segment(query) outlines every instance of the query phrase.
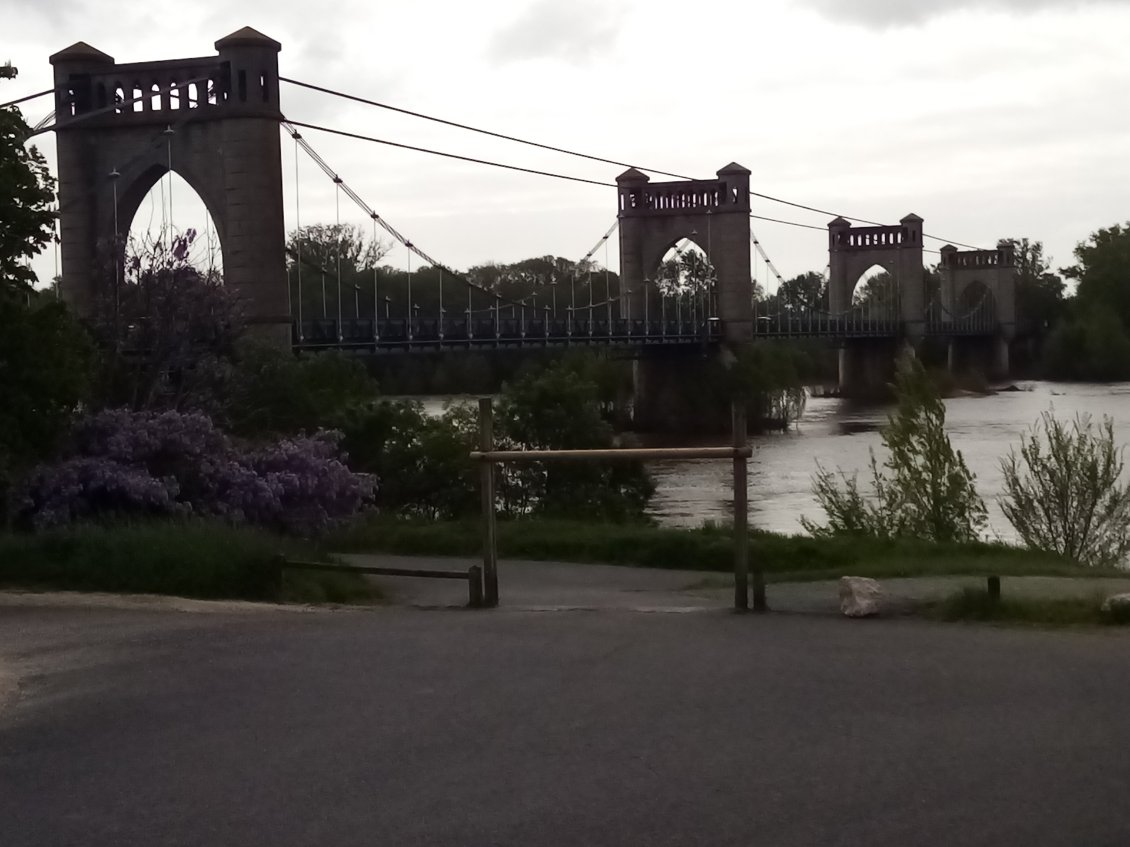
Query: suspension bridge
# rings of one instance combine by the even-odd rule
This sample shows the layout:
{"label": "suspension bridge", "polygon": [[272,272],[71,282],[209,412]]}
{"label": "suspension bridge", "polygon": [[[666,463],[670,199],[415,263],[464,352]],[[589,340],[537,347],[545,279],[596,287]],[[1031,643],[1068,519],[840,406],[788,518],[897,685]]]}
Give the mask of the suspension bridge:
{"label": "suspension bridge", "polygon": [[[82,41],[52,56],[54,114],[34,131],[55,131],[57,137],[63,297],[83,314],[106,292],[106,247],[123,243],[144,196],[169,172],[176,172],[198,193],[215,224],[226,282],[244,300],[250,319],[273,337],[301,351],[336,349],[377,353],[494,348],[613,346],[638,350],[698,350],[760,338],[825,337],[841,346],[841,382],[851,382],[850,373],[879,368],[851,362],[863,358],[890,360],[889,342],[938,336],[957,348],[968,338],[994,341],[993,366],[1007,370],[1007,344],[1015,328],[1014,258],[1007,242],[989,250],[958,242],[927,251],[922,218],[910,214],[894,226],[836,215],[825,227],[753,214],[751,197],[830,216],[832,212],[756,192],[750,186],[750,171],[733,162],[704,180],[560,148],[419,113],[279,75],[279,43],[248,27],[215,42],[216,56],[123,64]],[[317,150],[310,139],[321,134],[402,148],[545,178],[587,183],[616,192],[615,221],[565,277],[536,280],[518,297],[481,283],[433,257],[374,208]],[[625,169],[615,181],[606,182],[425,148],[299,120],[283,113],[281,92],[288,86],[393,111],[500,139]],[[388,285],[374,265],[371,281],[343,280],[341,260],[325,268],[303,254],[301,201],[310,188],[297,174],[300,159],[313,164],[322,189],[333,192],[339,225],[343,199],[371,224],[373,236],[386,235],[408,252],[407,287]],[[752,227],[758,221],[827,231],[828,257],[822,296],[800,304],[780,296],[784,282]],[[287,254],[281,150],[285,141],[295,150],[295,214],[299,235]],[[663,259],[692,250],[706,255],[706,272],[698,279],[663,273]],[[860,300],[852,294],[862,274],[878,265],[890,281],[883,295]],[[613,290],[606,253],[616,235],[620,270]],[[767,297],[758,285],[758,267],[777,282],[778,295]],[[923,270],[926,252],[940,256],[934,281]],[[310,315],[310,289],[321,283],[322,304]],[[327,277],[335,308],[327,309]],[[604,249],[604,268],[593,260]]]}

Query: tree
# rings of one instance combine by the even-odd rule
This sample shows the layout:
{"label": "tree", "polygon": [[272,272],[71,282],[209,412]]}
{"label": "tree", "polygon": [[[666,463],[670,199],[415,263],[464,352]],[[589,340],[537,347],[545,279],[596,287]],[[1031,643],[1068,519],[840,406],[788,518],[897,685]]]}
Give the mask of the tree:
{"label": "tree", "polygon": [[778,291],[778,298],[783,312],[807,313],[825,310],[826,283],[822,274],[810,271],[783,282]]}
{"label": "tree", "polygon": [[135,409],[205,407],[213,392],[218,364],[230,360],[245,327],[241,304],[233,293],[224,288],[219,274],[204,274],[190,264],[189,256],[196,234],[192,229],[167,241],[132,247],[117,281],[114,268],[107,269],[89,326],[103,350],[103,389],[106,406],[127,405]]}
{"label": "tree", "polygon": [[878,537],[914,537],[942,542],[966,542],[976,540],[987,525],[987,511],[975,488],[975,479],[960,452],[954,450],[945,431],[945,406],[933,389],[920,361],[909,355],[900,358],[895,387],[898,404],[882,431],[882,441],[889,454],[881,469],[873,451],[871,455],[872,494],[868,497],[860,490],[857,478],[819,468],[813,489],[829,521],[822,527],[802,517],[804,527],[815,536],[850,534]]}
{"label": "tree", "polygon": [[1130,485],[1122,480],[1124,450],[1115,444],[1112,419],[1106,417],[1097,429],[1089,416],[1077,416],[1070,428],[1046,411],[1029,434],[1023,437],[1019,457],[1014,450],[1001,462],[1005,486],[1001,507],[1027,547],[1056,552],[1086,565],[1120,567],[1130,551]]}
{"label": "tree", "polygon": [[239,447],[204,414],[169,411],[157,413],[108,410],[86,417],[76,428],[73,451],[60,462],[41,467],[30,477],[22,499],[21,521],[36,529],[87,520],[189,515],[219,517],[232,522],[260,525],[279,531],[312,534],[356,513],[372,500],[374,479],[348,470],[338,452],[339,433],[320,432],[310,436],[284,440],[249,450]]}
{"label": "tree", "polygon": [[1119,318],[1125,328],[1130,328],[1130,221],[1125,226],[1118,224],[1097,231],[1091,235],[1089,241],[1078,244],[1074,251],[1076,264],[1062,270],[1067,277],[1078,281],[1077,302],[1082,309],[1094,308],[1111,312]]}
{"label": "tree", "polygon": [[33,464],[50,456],[63,439],[81,405],[89,397],[93,348],[88,337],[59,302],[48,302],[28,309],[22,301],[0,299],[0,459],[0,523],[6,523],[8,494],[15,481]]}
{"label": "tree", "polygon": [[1050,263],[1045,255],[1043,242],[1022,238],[1011,238],[1006,241],[1013,248],[1016,264],[1016,306],[1018,319],[1023,327],[1036,336],[1043,336],[1054,327],[1066,312],[1065,283],[1059,275],[1051,272]]}
{"label": "tree", "polygon": [[[17,109],[13,107],[0,110],[0,297],[30,291],[37,278],[27,263],[54,238],[55,213],[53,209],[55,183],[48,170],[45,159],[35,146],[25,146],[30,130]],[[16,69],[9,64],[4,66],[0,79],[16,77]]]}
{"label": "tree", "polygon": [[352,410],[370,403],[377,395],[378,386],[358,359],[336,351],[324,352],[314,356],[298,358],[290,351],[262,344],[241,344],[219,403],[225,420],[233,433],[249,437],[311,433],[323,427],[338,428],[347,420]]}

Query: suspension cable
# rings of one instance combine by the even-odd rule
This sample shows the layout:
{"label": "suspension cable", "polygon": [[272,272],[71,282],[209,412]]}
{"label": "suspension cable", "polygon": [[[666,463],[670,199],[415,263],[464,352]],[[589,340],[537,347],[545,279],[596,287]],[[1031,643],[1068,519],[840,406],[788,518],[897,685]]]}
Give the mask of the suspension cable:
{"label": "suspension cable", "polygon": [[[498,296],[496,293],[472,281],[449,266],[439,262],[408,239],[386,220],[372,209],[346,182],[342,181],[340,185],[341,190],[368,216],[380,225],[387,233],[429,265],[446,270],[451,276],[464,284],[492,297]],[[283,128],[293,137],[299,146],[331,180],[337,178],[337,174],[295,128],[298,124],[294,124],[284,119],[282,123]],[[501,298],[514,305],[519,305],[506,298]]]}
{"label": "suspension cable", "polygon": [[53,93],[57,90],[54,88],[50,88],[43,91],[28,95],[0,104],[0,109],[6,109]]}
{"label": "suspension cable", "polygon": [[[323,93],[417,118],[511,142],[618,167],[631,168],[677,179],[690,180],[694,178],[685,175],[629,163],[530,140],[416,112],[336,90],[280,76],[280,81]],[[855,216],[841,215],[827,210],[759,192],[750,190],[749,195],[772,202],[832,217],[840,217],[874,226],[887,226],[882,223]],[[923,233],[924,237],[976,250],[983,248]]]}

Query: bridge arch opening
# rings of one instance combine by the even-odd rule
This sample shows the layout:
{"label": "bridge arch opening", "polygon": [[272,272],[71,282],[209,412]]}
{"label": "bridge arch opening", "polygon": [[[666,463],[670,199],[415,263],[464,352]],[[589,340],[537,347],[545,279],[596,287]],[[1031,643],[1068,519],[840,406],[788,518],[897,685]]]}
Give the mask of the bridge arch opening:
{"label": "bridge arch opening", "polygon": [[898,284],[896,278],[885,265],[876,263],[869,267],[860,274],[851,289],[849,301],[853,309],[877,313],[896,313],[898,306]]}
{"label": "bridge arch opening", "polygon": [[173,261],[191,266],[203,275],[222,281],[224,268],[222,242],[215,220],[204,199],[183,176],[166,168],[154,167],[143,173],[120,196],[117,212],[120,230],[125,237],[124,254],[127,262],[152,262]]}
{"label": "bridge arch opening", "polygon": [[996,298],[991,288],[981,280],[973,280],[964,286],[957,294],[954,311],[953,321],[959,329],[970,330],[991,330],[996,326],[998,319]]}

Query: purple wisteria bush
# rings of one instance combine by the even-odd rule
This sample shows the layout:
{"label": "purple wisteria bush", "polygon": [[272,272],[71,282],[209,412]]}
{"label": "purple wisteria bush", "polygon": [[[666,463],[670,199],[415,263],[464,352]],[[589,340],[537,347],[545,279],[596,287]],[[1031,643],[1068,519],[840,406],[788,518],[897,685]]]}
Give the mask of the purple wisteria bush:
{"label": "purple wisteria bush", "polygon": [[109,410],[89,416],[76,426],[73,454],[60,462],[35,469],[25,487],[20,512],[22,521],[37,529],[91,519],[186,515],[220,517],[235,523],[247,523],[302,535],[314,534],[362,509],[375,499],[375,478],[350,471],[339,449],[340,433],[324,431],[255,449],[241,449],[204,414],[169,411],[156,413]]}

